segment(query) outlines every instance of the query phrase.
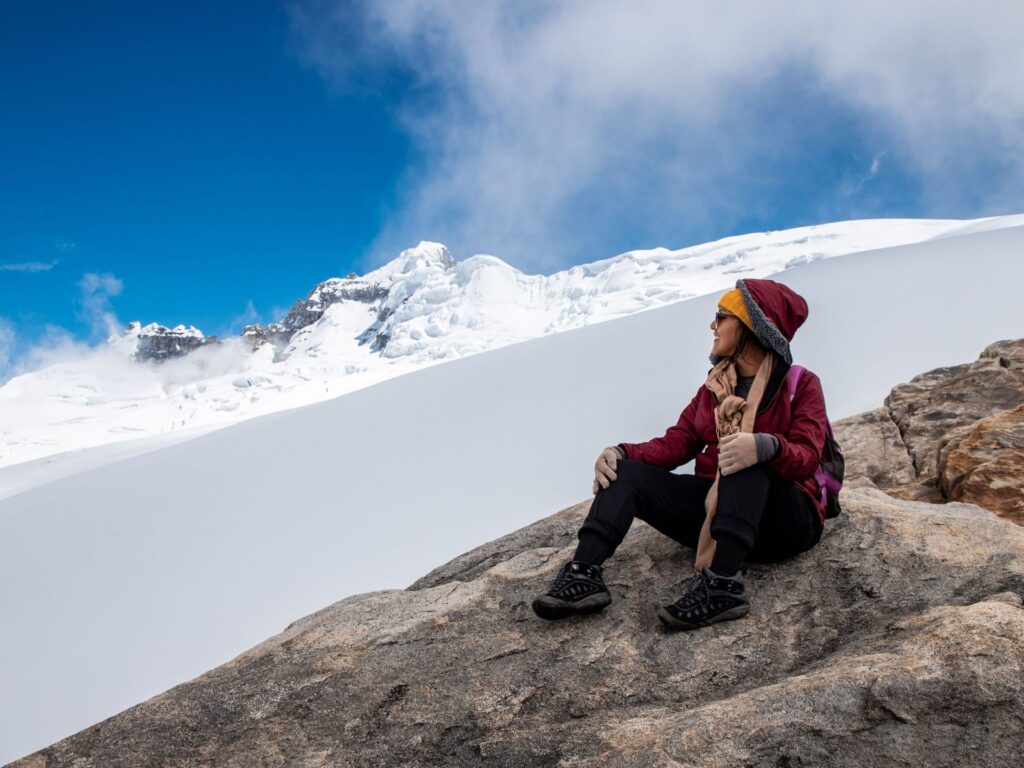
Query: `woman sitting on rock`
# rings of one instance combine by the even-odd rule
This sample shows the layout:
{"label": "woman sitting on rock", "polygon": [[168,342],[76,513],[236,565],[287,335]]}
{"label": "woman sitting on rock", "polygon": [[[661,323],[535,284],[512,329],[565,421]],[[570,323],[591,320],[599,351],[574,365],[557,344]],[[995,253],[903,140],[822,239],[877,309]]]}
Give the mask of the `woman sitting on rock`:
{"label": "woman sitting on rock", "polygon": [[[786,377],[792,363],[789,342],[809,314],[805,300],[785,285],[768,279],[742,279],[719,299],[710,361],[714,364],[705,382],[666,434],[643,443],[623,443],[604,449],[595,465],[594,500],[578,535],[579,542],[573,559],[562,566],[549,589],[533,601],[533,610],[545,620],[602,610],[612,599],[602,579],[602,565],[624,538],[634,518],[640,518],[664,534],[696,550],[695,577],[678,601],[661,609],[658,616],[669,629],[693,629],[747,614],[749,604],[742,573],[746,561],[764,562],[786,558],[812,548],[820,539],[826,514],[814,478],[824,448],[828,425],[820,379],[808,370],[803,373],[791,402]],[[671,470],[696,458],[695,474],[674,474]]]}

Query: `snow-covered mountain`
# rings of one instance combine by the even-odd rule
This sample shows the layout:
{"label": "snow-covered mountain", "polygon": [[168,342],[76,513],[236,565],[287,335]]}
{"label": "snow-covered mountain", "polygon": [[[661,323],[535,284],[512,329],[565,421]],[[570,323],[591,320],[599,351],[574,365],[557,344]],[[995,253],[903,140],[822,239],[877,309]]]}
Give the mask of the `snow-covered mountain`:
{"label": "snow-covered mountain", "polygon": [[[633,251],[549,275],[527,275],[493,256],[479,254],[457,262],[442,244],[422,242],[374,272],[323,281],[280,322],[246,328],[238,338],[217,340],[192,327],[131,324],[127,331],[89,354],[16,377],[0,388],[0,468],[91,446],[155,436],[189,437],[255,416],[339,396],[418,369],[511,344],[617,318],[731,287],[738,276],[762,277],[825,258],[950,236],[980,228],[1006,227],[1024,221],[1022,216],[977,220],[875,220],[853,221],[739,236],[678,250],[661,248]],[[18,489],[0,477],[0,497]]]}
{"label": "snow-covered mountain", "polygon": [[[57,480],[50,474],[0,504],[0,763],[46,745],[232,658],[300,617],[353,593],[401,587],[455,555],[590,497],[595,455],[606,445],[662,435],[705,379],[712,332],[708,327],[720,292],[713,292],[645,312],[428,367],[326,402],[255,418],[190,440],[141,453],[128,442],[81,452],[81,458],[100,453],[103,460]],[[893,385],[933,368],[968,362],[993,340],[1024,337],[1018,290],[1024,278],[1024,218],[1015,226],[981,226],[974,232],[800,265],[778,277],[807,299],[811,315],[793,340],[794,359],[819,374],[832,420],[878,406]]]}

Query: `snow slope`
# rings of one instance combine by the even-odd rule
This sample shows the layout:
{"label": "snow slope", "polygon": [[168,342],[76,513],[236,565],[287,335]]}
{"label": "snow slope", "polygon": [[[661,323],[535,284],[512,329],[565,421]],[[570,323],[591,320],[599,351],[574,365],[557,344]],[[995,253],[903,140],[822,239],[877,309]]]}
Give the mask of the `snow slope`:
{"label": "snow slope", "polygon": [[[966,227],[1005,227],[1021,221],[1024,217],[1001,217],[971,221],[891,219],[841,222],[782,231],[744,235],[679,250],[637,250],[549,275],[526,275],[494,256],[478,255],[456,262],[441,244],[422,242],[386,265],[355,280],[333,278],[319,285],[307,300],[314,304],[331,291],[362,288],[368,294],[386,293],[383,299],[342,301],[331,305],[321,318],[295,335],[279,360],[269,344],[252,353],[240,338],[194,351],[186,357],[159,363],[138,363],[125,359],[135,349],[140,335],[157,327],[133,324],[125,334],[83,358],[59,363],[15,378],[0,388],[0,468],[87,447],[185,431],[193,435],[266,413],[332,398],[421,368],[514,343],[633,314],[734,285],[737,276],[762,277],[805,263],[850,253],[952,235]],[[0,498],[24,487],[25,471],[0,476]],[[202,338],[198,330],[180,326],[169,333]],[[58,459],[45,465],[60,471],[71,469]],[[378,349],[368,342],[379,335],[387,341]]]}
{"label": "snow slope", "polygon": [[[710,295],[434,366],[319,404],[260,417],[181,443],[86,470],[0,501],[0,762],[34,750],[222,663],[300,617],[351,594],[399,587],[459,553],[589,497],[594,457],[606,444],[660,436],[705,379],[711,336],[709,324],[720,291]],[[832,419],[878,406],[891,386],[927,369],[974,360],[983,347],[997,339],[1024,336],[1018,293],[1024,274],[1024,227],[1016,226],[819,261],[788,270],[782,277],[808,300],[811,317],[793,340],[794,358],[820,374]]]}

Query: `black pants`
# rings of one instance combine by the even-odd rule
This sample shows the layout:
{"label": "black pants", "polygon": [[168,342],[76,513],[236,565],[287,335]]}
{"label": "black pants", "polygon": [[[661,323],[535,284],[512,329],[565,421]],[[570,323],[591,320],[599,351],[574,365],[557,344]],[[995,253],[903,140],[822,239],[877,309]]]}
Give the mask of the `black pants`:
{"label": "black pants", "polygon": [[[749,561],[766,562],[787,558],[813,547],[821,537],[821,522],[814,504],[793,482],[780,477],[761,464],[756,464],[741,471],[719,477],[718,507],[711,525],[711,536],[730,535],[747,546]],[[624,538],[634,518],[640,518],[662,533],[695,550],[705,518],[705,498],[714,480],[687,474],[680,475],[640,461],[625,459],[617,461],[616,478],[608,488],[599,489],[578,535],[582,539],[590,532],[602,538],[607,545],[607,555],[612,554]]]}

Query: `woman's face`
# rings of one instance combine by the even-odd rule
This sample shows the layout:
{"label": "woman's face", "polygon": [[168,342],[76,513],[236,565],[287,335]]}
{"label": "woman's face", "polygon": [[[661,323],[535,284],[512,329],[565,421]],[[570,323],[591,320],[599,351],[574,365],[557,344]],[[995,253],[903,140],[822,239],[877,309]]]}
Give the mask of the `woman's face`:
{"label": "woman's face", "polygon": [[[719,308],[715,320],[709,325],[714,334],[714,339],[711,354],[721,357],[728,357],[735,353],[738,342],[741,321],[734,315]],[[720,322],[717,317],[721,317]]]}

